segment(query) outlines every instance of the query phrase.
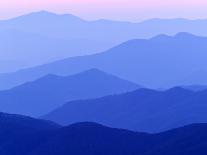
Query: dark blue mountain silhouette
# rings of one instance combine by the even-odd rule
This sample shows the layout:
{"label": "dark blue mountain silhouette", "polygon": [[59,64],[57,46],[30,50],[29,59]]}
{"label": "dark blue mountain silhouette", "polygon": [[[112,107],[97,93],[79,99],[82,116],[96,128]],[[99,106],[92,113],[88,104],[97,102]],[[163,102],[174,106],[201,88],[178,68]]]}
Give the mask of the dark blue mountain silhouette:
{"label": "dark blue mountain silhouette", "polygon": [[188,126],[157,134],[149,134],[143,133],[133,132],[126,130],[120,129],[110,128],[94,123],[85,122],[87,123],[79,123],[75,124],[65,127],[56,129],[46,130],[42,130],[38,132],[23,132],[23,133],[19,130],[14,134],[12,139],[8,138],[12,135],[6,134],[2,134],[0,141],[0,154],[3,155],[23,155],[56,155],[58,154],[65,155],[71,154],[76,155],[95,155],[100,154],[115,155],[113,154],[120,155],[164,155],[168,154],[173,155],[179,155],[183,154],[190,155],[204,155],[207,153],[206,146],[207,133],[206,132],[207,128],[207,124],[196,124]]}
{"label": "dark blue mountain silhouette", "polygon": [[47,137],[47,133],[49,134],[50,131],[55,131],[60,128],[61,128],[61,126],[52,122],[43,120],[35,119],[30,117],[19,115],[14,114],[0,113],[0,154],[3,155],[15,155],[26,154],[27,150],[34,149],[35,145],[39,145],[40,141],[45,139]]}
{"label": "dark blue mountain silhouette", "polygon": [[[40,66],[19,71],[14,73],[4,74],[0,75],[0,88],[9,88],[16,85],[24,83],[25,81],[34,80],[42,76],[49,74],[68,75],[92,68],[97,68],[131,81],[134,81],[142,85],[149,87],[154,87],[158,88],[163,87],[170,87],[179,85],[206,84],[205,78],[199,82],[199,80],[191,81],[187,82],[190,75],[192,78],[196,70],[205,70],[207,65],[205,58],[207,57],[207,38],[195,36],[187,33],[180,33],[173,37],[163,35],[147,40],[131,40],[100,54],[71,58]],[[197,78],[192,79],[199,79],[198,77],[203,77],[207,74],[196,74]]]}
{"label": "dark blue mountain silhouette", "polygon": [[[206,142],[207,136],[206,132],[207,126],[206,124],[196,124],[177,129],[162,133],[153,135],[142,133],[137,133],[124,130],[108,128],[97,124],[89,123],[78,123],[62,129],[60,133],[55,137],[35,150],[31,155],[38,155],[49,154],[53,155],[60,154],[72,154],[77,155],[86,154],[94,155],[98,154],[117,155],[124,155],[128,154],[133,155],[164,155],[168,154],[171,155],[179,155],[183,154],[190,155],[198,155],[196,154],[204,155],[207,153],[206,146]],[[51,146],[57,146],[54,150]]]}
{"label": "dark blue mountain silhouette", "polygon": [[207,117],[206,113],[207,107],[206,100],[207,102],[207,91],[200,91],[196,92],[181,88],[177,87],[164,91],[158,91],[147,89],[140,89],[136,91],[124,94],[105,97],[97,99],[89,100],[74,101],[67,103],[63,106],[53,111],[47,115],[42,118],[50,120],[61,124],[66,125],[73,123],[87,121],[100,123],[109,126],[117,128],[123,128],[132,130],[136,131],[153,132],[158,132],[194,123],[203,123],[207,122]]}
{"label": "dark blue mountain silhouette", "polygon": [[70,76],[63,76],[63,77],[51,74],[43,77],[35,81],[26,83],[9,90],[0,91],[0,103],[1,103],[0,107],[1,111],[22,114],[32,116],[39,116],[45,114],[54,109],[60,106],[68,101],[80,99],[85,99],[101,97],[114,94],[118,94],[138,89],[140,86],[136,84],[119,78],[96,69],[92,69]]}

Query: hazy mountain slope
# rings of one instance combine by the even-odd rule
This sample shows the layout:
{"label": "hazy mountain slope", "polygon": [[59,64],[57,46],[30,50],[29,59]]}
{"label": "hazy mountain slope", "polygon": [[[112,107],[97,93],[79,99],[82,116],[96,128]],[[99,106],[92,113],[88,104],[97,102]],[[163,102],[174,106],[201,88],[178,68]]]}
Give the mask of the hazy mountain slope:
{"label": "hazy mountain slope", "polygon": [[14,71],[20,69],[37,65],[47,63],[68,57],[79,55],[84,55],[90,53],[96,53],[97,51],[101,51],[106,50],[107,43],[95,41],[96,40],[78,39],[59,39],[46,36],[40,34],[38,35],[34,33],[27,33],[23,31],[15,30],[5,30],[0,32],[0,56],[2,60],[16,60],[11,62],[11,64],[5,64],[4,68],[0,70],[0,72],[7,72]]}
{"label": "hazy mountain slope", "polygon": [[149,132],[158,132],[194,123],[203,123],[207,122],[207,118],[206,113],[207,107],[206,100],[207,102],[206,91],[199,92],[195,92],[187,90],[180,88],[174,88],[169,90],[163,91],[158,91],[146,89],[140,89],[136,91],[124,94],[106,97],[97,99],[76,101],[70,102],[46,115],[42,117],[44,118],[65,125],[78,122],[88,121],[100,123],[109,126],[119,128],[123,128],[131,130]]}
{"label": "hazy mountain slope", "polygon": [[[0,76],[0,85],[1,89],[7,88],[24,83],[25,81],[34,80],[42,76],[52,73],[52,74],[65,75],[73,74],[78,72],[92,68],[97,68],[116,75],[125,79],[139,83],[148,87],[158,88],[163,87],[169,87],[186,84],[184,85],[200,84],[205,85],[207,81],[203,80],[198,84],[199,80],[187,82],[186,77],[193,76],[196,70],[206,70],[207,63],[205,59],[207,55],[206,51],[207,49],[207,38],[203,37],[200,37],[185,33],[180,33],[173,37],[161,35],[148,40],[131,40],[113,48],[103,53],[93,55],[71,58],[40,66],[19,71],[14,73],[2,74]],[[203,77],[203,74],[198,74],[198,77]]]}
{"label": "hazy mountain slope", "polygon": [[84,99],[95,98],[110,95],[122,93],[134,90],[140,88],[140,86],[131,82],[121,79],[117,77],[95,69],[91,69],[84,72],[79,73],[75,75],[62,77],[54,75],[48,75],[41,78],[35,81],[26,83],[9,90],[4,91],[0,91],[0,110],[6,112],[15,113],[33,116],[39,116],[45,114],[54,109],[60,106],[68,101],[80,99]]}

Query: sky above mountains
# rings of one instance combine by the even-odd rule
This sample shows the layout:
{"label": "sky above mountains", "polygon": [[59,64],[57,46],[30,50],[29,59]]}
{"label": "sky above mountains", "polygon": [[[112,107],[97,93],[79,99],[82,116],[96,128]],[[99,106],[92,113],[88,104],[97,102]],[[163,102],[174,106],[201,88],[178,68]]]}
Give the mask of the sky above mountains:
{"label": "sky above mountains", "polygon": [[206,18],[207,10],[206,11],[207,4],[207,0],[145,0],[101,0],[56,0],[9,0],[5,1],[0,1],[0,18],[2,19],[9,18],[30,12],[35,11],[43,10],[52,11],[58,13],[72,13],[81,17],[92,20],[95,19],[103,18],[121,20],[137,21],[142,20],[149,18],[193,18],[191,19],[198,18]]}

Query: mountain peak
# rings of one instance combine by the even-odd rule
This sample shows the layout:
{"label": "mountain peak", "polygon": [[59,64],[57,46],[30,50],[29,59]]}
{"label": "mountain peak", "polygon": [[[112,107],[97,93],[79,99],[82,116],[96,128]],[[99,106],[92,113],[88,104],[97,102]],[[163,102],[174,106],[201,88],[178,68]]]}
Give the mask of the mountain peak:
{"label": "mountain peak", "polygon": [[199,36],[186,32],[180,32],[176,34],[177,35],[172,36],[164,34],[161,34],[151,38],[151,40],[159,41],[162,40],[160,41],[165,41],[171,39],[193,39],[204,38],[200,36]]}
{"label": "mountain peak", "polygon": [[176,34],[175,37],[180,38],[194,38],[197,37],[195,38],[200,37],[200,36],[195,35],[191,33],[185,32],[180,32]]}
{"label": "mountain peak", "polygon": [[40,11],[34,12],[27,14],[24,15],[16,18],[27,17],[31,18],[34,17],[42,17],[40,16],[45,17],[51,17],[51,16],[55,17],[59,15],[48,11],[41,10],[43,11]]}
{"label": "mountain peak", "polygon": [[158,35],[154,37],[151,38],[151,40],[165,40],[173,37],[165,34],[161,34],[159,35]]}
{"label": "mountain peak", "polygon": [[78,74],[95,74],[93,73],[100,74],[109,74],[105,72],[96,68],[91,68],[91,69],[84,71]]}
{"label": "mountain peak", "polygon": [[24,19],[31,21],[38,20],[42,19],[41,20],[47,19],[46,21],[48,21],[48,19],[52,20],[54,19],[59,20],[65,19],[66,20],[79,21],[83,21],[82,19],[78,17],[71,14],[57,14],[52,12],[46,11],[43,10],[43,11],[34,12],[27,14],[14,18],[15,19],[22,20],[26,20]]}
{"label": "mountain peak", "polygon": [[190,90],[180,87],[174,87],[169,89],[165,92],[167,93],[176,94],[193,94],[194,92]]}
{"label": "mountain peak", "polygon": [[41,14],[44,15],[42,14],[49,15],[58,15],[56,14],[55,13],[44,10],[41,10],[41,11],[30,13],[33,14]]}
{"label": "mountain peak", "polygon": [[72,76],[73,77],[78,78],[78,77],[86,79],[85,78],[100,80],[100,79],[104,80],[103,79],[114,81],[118,81],[121,82],[121,81],[125,83],[125,82],[131,85],[137,86],[137,89],[143,87],[139,85],[130,81],[123,79],[115,75],[111,74],[107,72],[105,72],[96,68],[91,68],[91,69],[81,72]]}

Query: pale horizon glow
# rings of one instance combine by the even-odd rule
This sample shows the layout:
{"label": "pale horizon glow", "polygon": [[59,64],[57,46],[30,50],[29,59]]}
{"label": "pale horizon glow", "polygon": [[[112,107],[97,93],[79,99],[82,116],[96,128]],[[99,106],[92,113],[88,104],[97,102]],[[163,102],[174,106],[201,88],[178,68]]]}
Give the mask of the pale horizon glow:
{"label": "pale horizon glow", "polygon": [[136,21],[152,18],[187,18],[192,19],[203,18],[207,18],[207,0],[103,0],[105,1],[97,0],[7,0],[5,1],[0,1],[0,19],[6,19],[18,16],[24,14],[38,11],[42,10],[49,11],[57,13],[70,13],[85,19],[93,20],[102,18],[109,19]]}

